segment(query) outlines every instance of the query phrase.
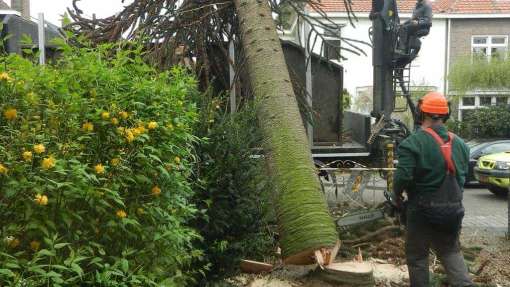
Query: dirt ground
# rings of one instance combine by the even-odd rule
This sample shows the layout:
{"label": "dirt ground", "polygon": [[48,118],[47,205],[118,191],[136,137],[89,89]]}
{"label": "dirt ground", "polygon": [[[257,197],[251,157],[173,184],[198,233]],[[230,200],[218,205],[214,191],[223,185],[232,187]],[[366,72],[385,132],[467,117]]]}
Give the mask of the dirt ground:
{"label": "dirt ground", "polygon": [[[336,260],[340,262],[352,260],[357,253],[361,252],[365,260],[373,265],[376,287],[390,287],[409,286],[408,281],[407,268],[405,264],[404,242],[402,234],[398,232],[386,232],[363,242],[356,242],[342,245]],[[466,261],[473,279],[478,286],[510,287],[510,241],[503,238],[494,237],[487,233],[464,233],[461,238]],[[234,278],[228,280],[229,286],[258,287],[338,287],[347,285],[331,284],[323,281],[318,275],[317,266],[281,266],[275,268],[271,273],[263,275],[242,274]],[[447,285],[443,268],[432,253],[430,259],[433,282],[433,286],[442,287]]]}

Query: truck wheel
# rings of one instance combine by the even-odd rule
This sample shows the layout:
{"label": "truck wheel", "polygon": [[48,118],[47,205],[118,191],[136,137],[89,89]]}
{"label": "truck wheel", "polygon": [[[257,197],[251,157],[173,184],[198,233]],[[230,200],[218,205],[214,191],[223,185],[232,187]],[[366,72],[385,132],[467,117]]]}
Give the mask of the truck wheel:
{"label": "truck wheel", "polygon": [[507,188],[497,187],[499,186],[492,186],[492,185],[488,187],[489,191],[495,195],[499,197],[507,197],[509,192]]}

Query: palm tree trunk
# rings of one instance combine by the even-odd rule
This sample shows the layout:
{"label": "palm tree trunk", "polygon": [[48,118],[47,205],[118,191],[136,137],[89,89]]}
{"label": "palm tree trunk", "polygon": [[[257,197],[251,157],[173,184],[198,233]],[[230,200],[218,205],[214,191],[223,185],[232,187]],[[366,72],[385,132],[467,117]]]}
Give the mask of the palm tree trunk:
{"label": "palm tree trunk", "polygon": [[276,190],[277,212],[281,248],[284,261],[289,264],[309,264],[315,250],[334,247],[338,237],[335,226],[327,208],[320,186],[311,155],[310,148],[302,121],[274,21],[267,0],[234,0],[238,15],[242,42],[250,85],[258,105],[258,116],[264,137],[264,146],[267,163]]}

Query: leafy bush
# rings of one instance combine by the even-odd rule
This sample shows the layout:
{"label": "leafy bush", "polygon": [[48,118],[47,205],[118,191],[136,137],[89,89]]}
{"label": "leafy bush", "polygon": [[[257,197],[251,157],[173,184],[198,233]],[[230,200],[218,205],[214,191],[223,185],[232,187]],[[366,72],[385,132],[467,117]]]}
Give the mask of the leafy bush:
{"label": "leafy bush", "polygon": [[110,46],[76,49],[63,45],[63,56],[53,65],[43,67],[14,55],[1,59],[0,88],[1,129],[0,140],[0,237],[0,285],[21,286],[183,286],[192,279],[193,273],[186,271],[201,252],[192,246],[199,236],[188,224],[198,214],[190,201],[192,190],[188,181],[196,138],[191,133],[197,119],[196,108],[188,99],[195,94],[195,80],[179,68],[161,74],[143,63],[140,50],[127,51]]}
{"label": "leafy bush", "polygon": [[510,138],[510,127],[507,125],[510,120],[510,108],[507,106],[492,106],[481,108],[476,110],[462,121],[463,122],[453,121],[449,122],[449,128],[467,139],[474,138]]}
{"label": "leafy bush", "polygon": [[459,93],[463,93],[469,90],[484,89],[506,89],[510,87],[510,61],[508,58],[504,60],[498,60],[496,59],[489,61],[484,57],[478,58],[464,57],[459,60],[452,66],[452,70],[449,75],[451,86],[450,90],[455,91]]}
{"label": "leafy bush", "polygon": [[268,210],[268,197],[269,183],[265,175],[263,158],[252,157],[258,152],[255,148],[260,146],[261,137],[256,122],[255,110],[248,103],[234,115],[229,114],[224,111],[221,97],[212,99],[205,96],[202,98],[200,135],[208,139],[199,148],[198,172],[200,179],[196,187],[196,200],[206,216],[195,224],[204,238],[204,249],[206,261],[210,264],[206,279],[210,283],[238,271],[239,259],[248,258],[258,260],[263,260],[263,255],[269,254],[274,242],[267,228]]}

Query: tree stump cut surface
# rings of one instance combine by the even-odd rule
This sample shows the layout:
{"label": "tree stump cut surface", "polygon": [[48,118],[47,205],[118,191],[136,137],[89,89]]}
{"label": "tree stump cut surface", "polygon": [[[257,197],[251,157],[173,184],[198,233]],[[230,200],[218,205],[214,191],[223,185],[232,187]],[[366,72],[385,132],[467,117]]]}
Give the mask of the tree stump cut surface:
{"label": "tree stump cut surface", "polygon": [[333,283],[338,284],[344,284],[347,286],[374,286],[375,282],[373,272],[373,268],[370,263],[362,262],[345,262],[341,263],[333,263],[329,265],[325,266],[323,270],[319,271],[318,275],[322,280]]}

